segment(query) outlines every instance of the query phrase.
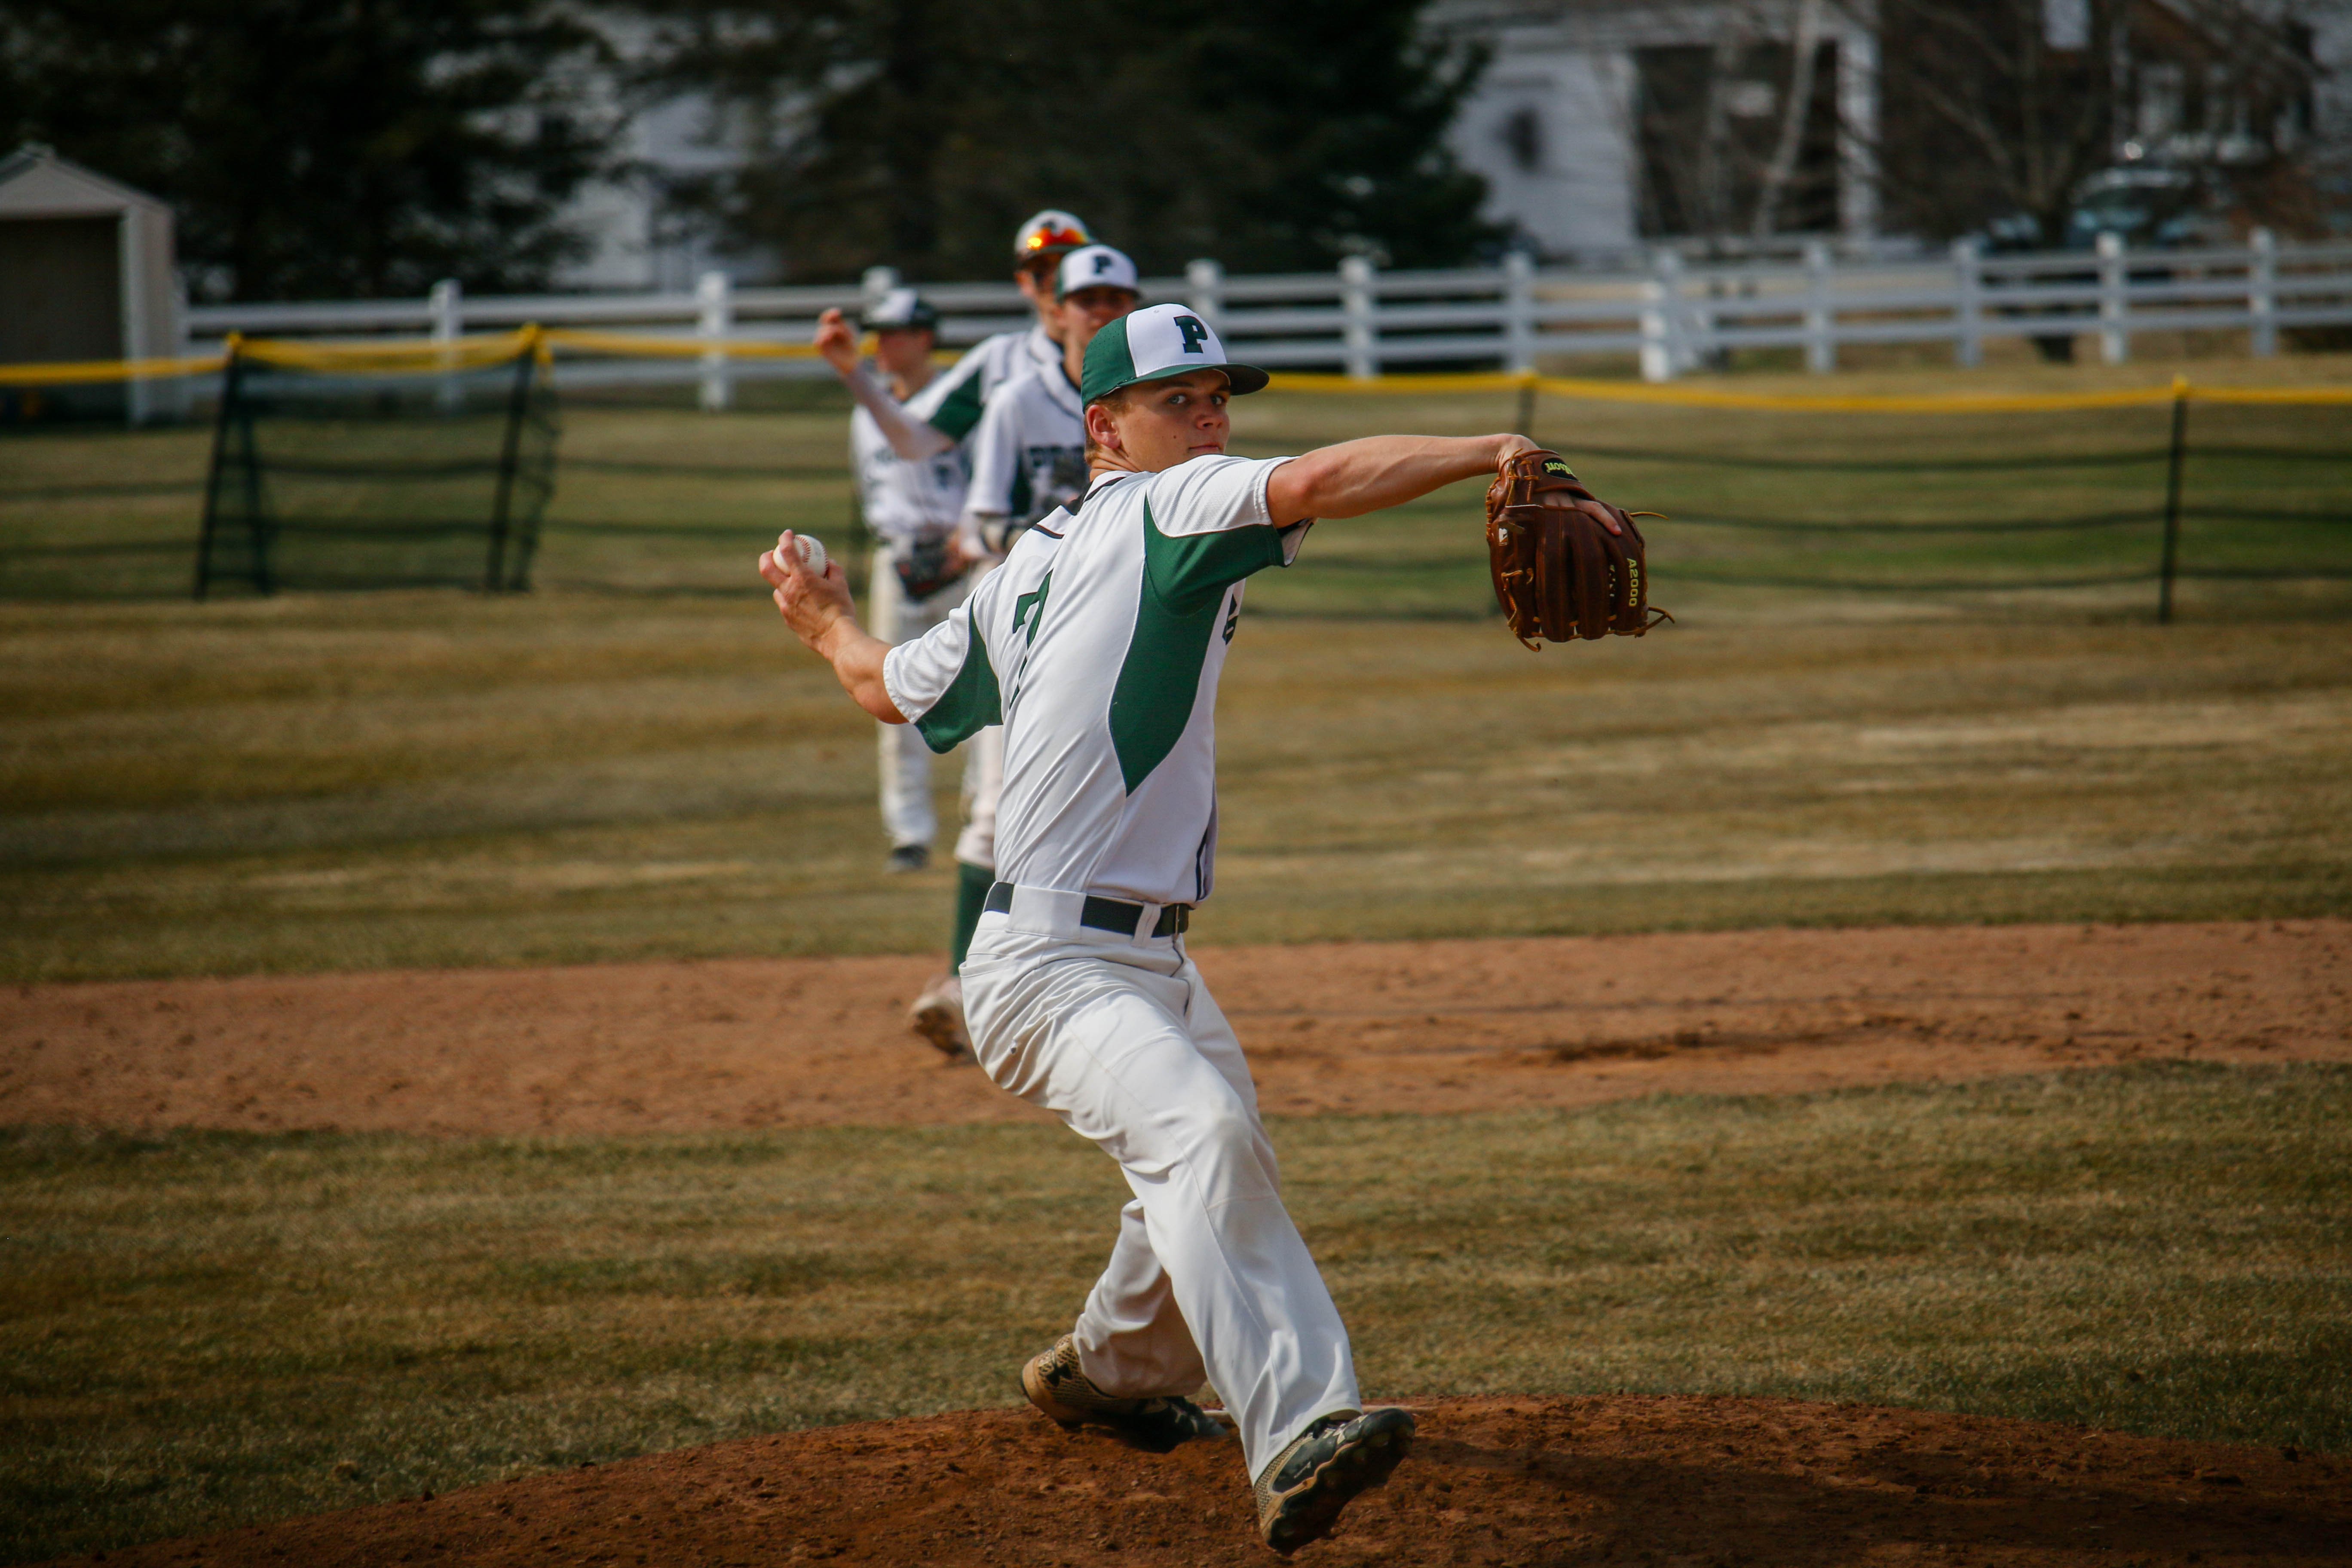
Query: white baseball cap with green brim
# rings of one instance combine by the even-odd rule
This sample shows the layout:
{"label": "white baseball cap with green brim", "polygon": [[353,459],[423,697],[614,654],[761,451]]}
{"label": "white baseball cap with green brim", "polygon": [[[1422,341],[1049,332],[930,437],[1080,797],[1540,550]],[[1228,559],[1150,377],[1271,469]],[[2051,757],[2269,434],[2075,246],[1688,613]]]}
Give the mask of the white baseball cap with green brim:
{"label": "white baseball cap with green brim", "polygon": [[1128,386],[1207,369],[1225,372],[1233,395],[1247,395],[1262,390],[1270,381],[1265,370],[1228,361],[1220,336],[1189,306],[1165,303],[1136,311],[1109,321],[1093,335],[1085,354],[1081,389],[1082,402],[1089,403]]}

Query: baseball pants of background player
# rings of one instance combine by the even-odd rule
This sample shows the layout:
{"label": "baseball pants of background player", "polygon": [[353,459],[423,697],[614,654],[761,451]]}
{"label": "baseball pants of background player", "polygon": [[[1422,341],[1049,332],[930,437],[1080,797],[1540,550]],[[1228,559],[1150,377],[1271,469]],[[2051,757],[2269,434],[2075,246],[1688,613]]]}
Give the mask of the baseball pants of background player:
{"label": "baseball pants of background player", "polygon": [[[1206,1377],[1236,1420],[1251,1476],[1318,1416],[1361,1407],[1349,1339],[1325,1283],[1279,1196],[1276,1157],[1259,1118],[1254,1086],[1239,1043],[1178,938],[1129,938],[1077,925],[1081,895],[1016,889],[1011,913],[985,913],[962,969],[966,1014],[980,1066],[998,1086],[1055,1114],[1119,1163],[1131,1191],[1108,1265],[1091,1291],[1074,1330],[1082,1371],[1105,1392],[1129,1396],[1192,1395]],[[1160,910],[1146,905],[1140,929],[1149,932]]]}
{"label": "baseball pants of background player", "polygon": [[[882,817],[893,848],[916,844],[929,848],[938,830],[931,795],[931,753],[915,725],[879,723],[877,741]],[[925,600],[908,601],[887,545],[874,553],[868,599],[869,632],[892,646],[922,636],[962,605],[987,568],[975,571]],[[990,726],[965,742],[961,793],[966,820],[954,850],[958,860],[983,869],[993,869],[995,820],[1003,768],[1003,731]]]}

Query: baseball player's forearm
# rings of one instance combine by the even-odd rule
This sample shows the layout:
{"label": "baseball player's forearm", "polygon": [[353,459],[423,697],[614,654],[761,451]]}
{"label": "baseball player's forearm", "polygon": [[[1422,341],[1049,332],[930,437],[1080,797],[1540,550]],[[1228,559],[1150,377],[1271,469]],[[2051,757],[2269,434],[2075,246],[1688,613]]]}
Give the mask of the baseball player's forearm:
{"label": "baseball player's forearm", "polygon": [[927,424],[908,418],[902,408],[861,366],[854,365],[846,371],[836,371],[857,402],[871,416],[898,458],[908,461],[920,461],[950,449],[955,443],[943,433]]}
{"label": "baseball player's forearm", "polygon": [[1275,522],[1284,526],[1308,519],[1354,518],[1411,500],[1456,481],[1493,474],[1505,455],[1533,447],[1524,436],[1506,434],[1460,438],[1402,436],[1367,437],[1317,449],[1279,466],[1267,481],[1267,502]]}
{"label": "baseball player's forearm", "polygon": [[803,644],[830,664],[846,693],[872,716],[890,724],[908,722],[887,692],[882,669],[890,646],[866,631],[856,620],[852,597],[838,561],[827,561],[822,572],[812,572],[790,531],[780,536],[778,547],[760,556],[756,569],[769,586],[781,617]]}
{"label": "baseball player's forearm", "polygon": [[845,616],[814,640],[803,638],[809,647],[829,662],[845,692],[870,715],[886,723],[908,722],[888,694],[882,672],[890,646],[866,632]]}

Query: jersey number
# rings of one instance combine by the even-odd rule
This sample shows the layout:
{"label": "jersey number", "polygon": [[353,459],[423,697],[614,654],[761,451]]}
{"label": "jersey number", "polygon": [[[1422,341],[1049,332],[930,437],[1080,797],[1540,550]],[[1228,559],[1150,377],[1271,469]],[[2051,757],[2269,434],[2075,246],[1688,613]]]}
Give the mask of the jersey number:
{"label": "jersey number", "polygon": [[1050,571],[1041,580],[1036,591],[1016,596],[1013,629],[1025,632],[1024,647],[1034,646],[1035,633],[1045,607],[1050,586]]}

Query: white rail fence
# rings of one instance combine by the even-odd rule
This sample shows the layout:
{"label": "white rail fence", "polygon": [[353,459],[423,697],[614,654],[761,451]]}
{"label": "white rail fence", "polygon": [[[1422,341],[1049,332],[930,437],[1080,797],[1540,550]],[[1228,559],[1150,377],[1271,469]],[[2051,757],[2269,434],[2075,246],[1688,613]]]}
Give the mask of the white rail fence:
{"label": "white rail fence", "polygon": [[[2289,246],[2259,230],[2243,247],[2132,252],[2108,235],[2096,251],[1987,256],[1962,241],[1943,259],[1843,260],[1817,242],[1796,262],[1691,264],[1666,251],[1643,274],[1543,270],[1516,254],[1498,268],[1391,272],[1353,258],[1330,273],[1228,276],[1215,261],[1194,261],[1182,277],[1145,279],[1146,301],[1184,300],[1217,328],[1237,357],[1275,368],[1335,371],[1367,380],[1387,372],[1449,368],[1536,370],[1539,362],[1595,355],[1633,356],[1654,383],[1720,363],[1735,350],[1795,349],[1811,372],[1831,373],[1849,344],[1949,343],[1957,364],[1979,365],[1988,340],[2094,336],[2104,362],[2128,362],[2135,335],[2183,331],[2244,332],[2253,354],[2274,355],[2286,328],[2352,326],[2352,244]],[[420,300],[194,307],[185,317],[192,352],[229,333],[340,337],[427,333],[437,339],[523,324],[633,331],[678,340],[678,359],[566,359],[558,376],[572,384],[698,382],[705,408],[727,408],[738,378],[824,374],[814,361],[748,360],[727,352],[730,339],[806,343],[823,310],[854,308],[898,281],[887,268],[875,268],[858,287],[738,288],[720,271],[704,274],[695,292],[469,297],[446,280]],[[924,285],[942,316],[942,343],[958,347],[1029,320],[1010,282]]]}

